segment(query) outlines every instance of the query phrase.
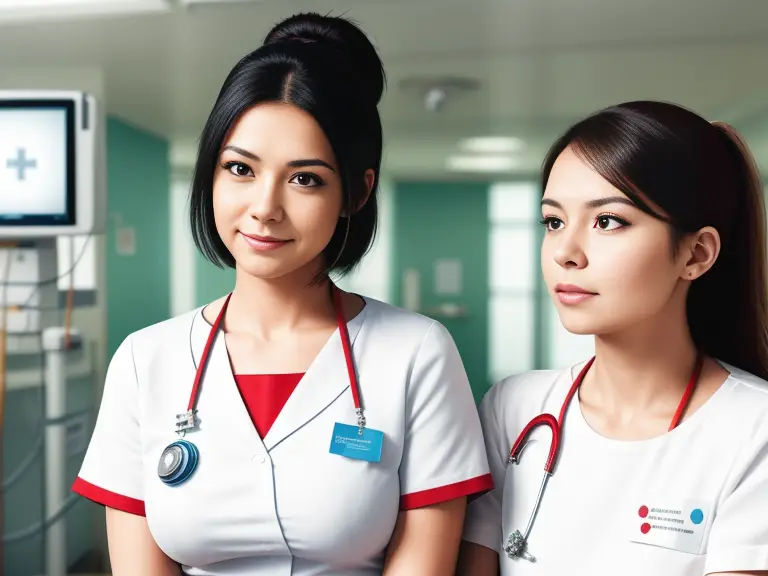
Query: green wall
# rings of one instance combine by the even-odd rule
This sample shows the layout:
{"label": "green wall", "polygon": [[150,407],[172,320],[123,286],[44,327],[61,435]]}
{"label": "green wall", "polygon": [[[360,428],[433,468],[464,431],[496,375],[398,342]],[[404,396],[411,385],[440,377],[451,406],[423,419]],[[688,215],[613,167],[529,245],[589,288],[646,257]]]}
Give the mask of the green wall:
{"label": "green wall", "polygon": [[210,262],[198,251],[196,251],[195,260],[195,279],[196,283],[195,300],[196,306],[202,306],[223,296],[233,290],[235,281],[235,273],[233,269],[220,269]]}
{"label": "green wall", "polygon": [[[110,219],[107,226],[107,290],[108,354],[110,358],[123,339],[132,332],[168,318],[170,314],[170,258],[169,207],[170,171],[168,156],[168,142],[114,118],[109,118],[107,128],[108,211]],[[116,251],[116,235],[118,224],[135,229],[136,251],[134,255],[122,256]]]}
{"label": "green wall", "polygon": [[[467,313],[465,317],[457,318],[436,317],[451,333],[462,357],[475,397],[479,401],[488,388],[488,314],[487,305],[489,290],[488,183],[400,182],[395,185],[393,236],[393,304],[403,306],[402,281],[403,271],[409,268],[419,270],[421,278],[421,303],[424,311],[443,303],[455,303],[464,307]],[[441,258],[457,259],[462,262],[462,293],[457,296],[446,297],[434,294],[434,261]]]}

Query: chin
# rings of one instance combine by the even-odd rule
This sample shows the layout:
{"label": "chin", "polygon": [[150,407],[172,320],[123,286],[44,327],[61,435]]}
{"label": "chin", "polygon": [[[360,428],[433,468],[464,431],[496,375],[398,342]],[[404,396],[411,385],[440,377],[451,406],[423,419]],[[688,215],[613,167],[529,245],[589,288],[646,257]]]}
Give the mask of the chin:
{"label": "chin", "polygon": [[237,266],[238,270],[252,277],[264,280],[276,280],[292,276],[311,276],[310,268],[316,268],[311,262],[307,262],[283,258],[272,258],[249,254],[248,256],[237,260]]}
{"label": "chin", "polygon": [[560,314],[560,321],[564,328],[570,333],[577,335],[604,336],[620,332],[632,325],[632,322],[618,322],[614,319],[609,321],[600,318],[596,318],[594,314],[590,315],[573,315],[567,314]]}
{"label": "chin", "polygon": [[596,335],[604,332],[610,330],[606,322],[601,321],[593,311],[591,312],[569,308],[559,307],[558,305],[557,309],[559,318],[562,325],[568,332],[577,335]]}
{"label": "chin", "polygon": [[561,323],[566,330],[570,333],[576,335],[594,335],[598,333],[592,322],[563,322],[561,319]]}

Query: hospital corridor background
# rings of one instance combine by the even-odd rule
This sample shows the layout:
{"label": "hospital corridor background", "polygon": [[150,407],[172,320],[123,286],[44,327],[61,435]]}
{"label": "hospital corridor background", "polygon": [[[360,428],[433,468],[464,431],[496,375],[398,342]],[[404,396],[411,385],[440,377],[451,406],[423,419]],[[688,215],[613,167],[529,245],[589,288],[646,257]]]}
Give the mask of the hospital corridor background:
{"label": "hospital corridor background", "polygon": [[[289,14],[310,10],[353,18],[370,34],[383,58],[389,82],[381,107],[385,146],[381,188],[381,219],[376,244],[358,269],[338,283],[343,288],[419,312],[443,322],[458,344],[477,402],[497,379],[525,370],[564,367],[590,356],[592,339],[567,333],[561,326],[541,279],[539,257],[541,235],[538,172],[546,150],[572,122],[601,107],[635,99],[671,100],[713,119],[729,122],[747,138],[764,174],[768,173],[768,4],[762,0],[141,0],[0,0],[0,349],[2,442],[2,575],[11,576],[109,575],[103,508],[70,493],[92,430],[108,361],[126,335],[221,297],[233,287],[234,272],[216,268],[196,252],[189,229],[187,203],[198,136],[226,74],[241,56],[256,48],[272,25]],[[94,120],[95,146],[85,167],[95,174],[90,202],[93,227],[18,239],[3,207],[5,192],[24,194],[24,175],[37,169],[33,159],[16,144],[5,91],[86,93],[94,100],[73,105]]]}

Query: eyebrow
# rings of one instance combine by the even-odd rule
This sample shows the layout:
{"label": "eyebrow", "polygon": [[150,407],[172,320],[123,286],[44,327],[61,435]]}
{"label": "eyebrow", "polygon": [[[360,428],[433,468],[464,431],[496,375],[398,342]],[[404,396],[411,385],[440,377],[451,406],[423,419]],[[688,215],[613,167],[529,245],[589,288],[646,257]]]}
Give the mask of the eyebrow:
{"label": "eyebrow", "polygon": [[[625,197],[607,197],[589,201],[584,204],[589,208],[596,208],[615,203],[623,204],[634,207],[638,206],[629,199]],[[546,205],[554,207],[559,209],[563,209],[562,205],[555,200],[544,198],[541,202],[542,206]]]}
{"label": "eyebrow", "polygon": [[[309,159],[301,159],[289,161],[286,166],[298,168],[317,166],[325,167],[335,172],[335,169],[326,161],[316,158],[311,158]],[[236,146],[228,145],[223,148],[223,150],[229,150],[258,162],[260,161],[260,158],[256,155],[246,150]]]}

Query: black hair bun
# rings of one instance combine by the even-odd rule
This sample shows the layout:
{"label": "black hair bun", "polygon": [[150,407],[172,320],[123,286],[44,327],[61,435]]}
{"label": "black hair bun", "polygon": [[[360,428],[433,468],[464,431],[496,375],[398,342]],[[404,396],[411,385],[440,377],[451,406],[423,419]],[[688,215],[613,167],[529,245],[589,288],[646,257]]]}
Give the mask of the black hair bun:
{"label": "black hair bun", "polygon": [[377,105],[383,94],[385,83],[385,75],[382,62],[375,48],[365,33],[354,23],[346,18],[326,16],[311,12],[293,15],[279,23],[267,34],[263,44],[273,44],[278,42],[293,41],[308,43],[320,43],[334,48],[350,62],[354,73],[350,80],[359,84],[359,90]]}

